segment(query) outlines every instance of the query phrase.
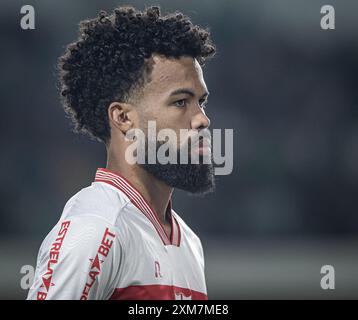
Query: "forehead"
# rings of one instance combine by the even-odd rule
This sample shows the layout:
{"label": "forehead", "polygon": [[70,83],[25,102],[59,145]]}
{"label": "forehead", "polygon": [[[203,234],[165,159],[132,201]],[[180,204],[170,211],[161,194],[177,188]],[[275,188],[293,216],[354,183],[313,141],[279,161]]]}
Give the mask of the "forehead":
{"label": "forehead", "polygon": [[157,55],[153,57],[152,70],[150,76],[150,80],[146,87],[146,91],[159,94],[174,90],[181,88],[191,88],[196,94],[201,95],[207,91],[206,85],[203,76],[202,68],[201,67],[197,60],[191,57],[169,58]]}

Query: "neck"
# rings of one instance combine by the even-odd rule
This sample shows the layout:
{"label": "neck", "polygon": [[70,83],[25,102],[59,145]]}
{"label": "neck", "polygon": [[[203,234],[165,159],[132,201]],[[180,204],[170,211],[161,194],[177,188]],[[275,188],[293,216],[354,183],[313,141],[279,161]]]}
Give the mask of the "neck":
{"label": "neck", "polygon": [[120,175],[127,179],[142,195],[145,199],[156,212],[160,221],[164,226],[170,224],[167,218],[166,212],[170,201],[173,189],[160,180],[159,180],[138,165],[129,165],[123,157],[117,155],[123,155],[125,152],[116,152],[110,146],[107,151],[107,163],[106,168],[111,171]]}

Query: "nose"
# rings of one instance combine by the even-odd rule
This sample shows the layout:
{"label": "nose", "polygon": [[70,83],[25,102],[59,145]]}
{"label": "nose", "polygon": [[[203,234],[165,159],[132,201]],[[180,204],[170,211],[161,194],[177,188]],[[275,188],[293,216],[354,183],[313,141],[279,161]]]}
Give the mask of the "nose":
{"label": "nose", "polygon": [[193,115],[191,121],[191,129],[195,130],[208,128],[210,125],[210,120],[207,116],[202,108],[199,108],[198,112]]}

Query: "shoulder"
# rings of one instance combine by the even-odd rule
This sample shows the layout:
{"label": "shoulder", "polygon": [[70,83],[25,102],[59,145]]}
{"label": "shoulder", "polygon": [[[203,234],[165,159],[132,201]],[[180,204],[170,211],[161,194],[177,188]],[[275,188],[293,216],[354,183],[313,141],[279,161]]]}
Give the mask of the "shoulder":
{"label": "shoulder", "polygon": [[123,209],[130,201],[127,196],[110,185],[99,182],[93,182],[91,185],[81,190],[68,200],[63,210],[61,220],[93,216],[91,217],[104,220],[114,225]]}
{"label": "shoulder", "polygon": [[87,252],[94,252],[105,244],[108,247],[112,247],[112,243],[121,246],[119,240],[119,232],[116,226],[110,223],[101,217],[94,215],[82,215],[80,216],[68,217],[64,219],[60,219],[56,225],[52,229],[44,240],[41,247],[41,252],[44,253],[47,251],[55,251],[64,255],[71,253],[75,253],[80,256]]}
{"label": "shoulder", "polygon": [[[122,246],[119,240],[119,233],[116,227],[100,217],[93,215],[82,215],[62,219],[54,226],[43,242],[39,251],[36,268],[36,273],[34,281],[29,293],[28,299],[60,299],[99,298],[107,296],[107,291],[111,289],[110,285],[118,275],[122,257]],[[96,285],[91,291],[92,283],[96,279]],[[54,284],[54,288],[50,287]]]}

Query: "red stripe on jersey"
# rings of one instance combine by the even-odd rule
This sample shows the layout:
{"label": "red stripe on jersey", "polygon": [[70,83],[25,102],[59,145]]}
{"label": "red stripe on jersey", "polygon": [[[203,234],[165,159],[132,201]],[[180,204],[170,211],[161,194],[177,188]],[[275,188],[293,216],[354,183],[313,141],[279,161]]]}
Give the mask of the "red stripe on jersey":
{"label": "red stripe on jersey", "polygon": [[128,180],[121,176],[107,169],[103,168],[99,168],[96,173],[95,182],[102,182],[107,183],[115,187],[124,193],[137,208],[148,218],[155,228],[161,239],[164,245],[170,245],[180,246],[180,229],[179,224],[175,218],[172,214],[171,209],[171,200],[169,203],[167,213],[171,222],[172,232],[170,237],[167,235],[163,226],[159,220],[158,216],[154,209],[150,205],[141,194]]}
{"label": "red stripe on jersey", "polygon": [[94,181],[99,182],[104,182],[109,184],[115,187],[120,190],[125,194],[126,194],[132,203],[150,220],[156,229],[164,244],[167,245],[171,243],[167,240],[165,233],[161,230],[161,228],[159,224],[154,220],[148,212],[148,211],[149,210],[144,207],[143,203],[137,195],[132,193],[131,191],[127,189],[121,184],[117,182],[118,181],[113,179],[115,178],[104,177],[103,176],[98,174],[96,180]]}
{"label": "red stripe on jersey", "polygon": [[135,285],[124,288],[119,288],[115,289],[109,300],[208,300],[208,296],[204,293],[189,289],[170,285]]}
{"label": "red stripe on jersey", "polygon": [[176,227],[178,239],[177,237],[177,246],[180,246],[181,237],[181,233],[179,225],[176,219],[175,220],[175,224],[177,225]]}
{"label": "red stripe on jersey", "polygon": [[96,177],[96,181],[100,180],[98,179],[106,180],[112,183],[129,197],[134,204],[149,218],[156,227],[158,232],[161,236],[163,241],[166,244],[170,244],[165,242],[167,242],[166,235],[164,231],[161,227],[160,222],[155,219],[155,214],[150,208],[145,200],[137,190],[128,183],[125,179],[121,177],[116,174],[106,171],[104,172],[98,171]]}

